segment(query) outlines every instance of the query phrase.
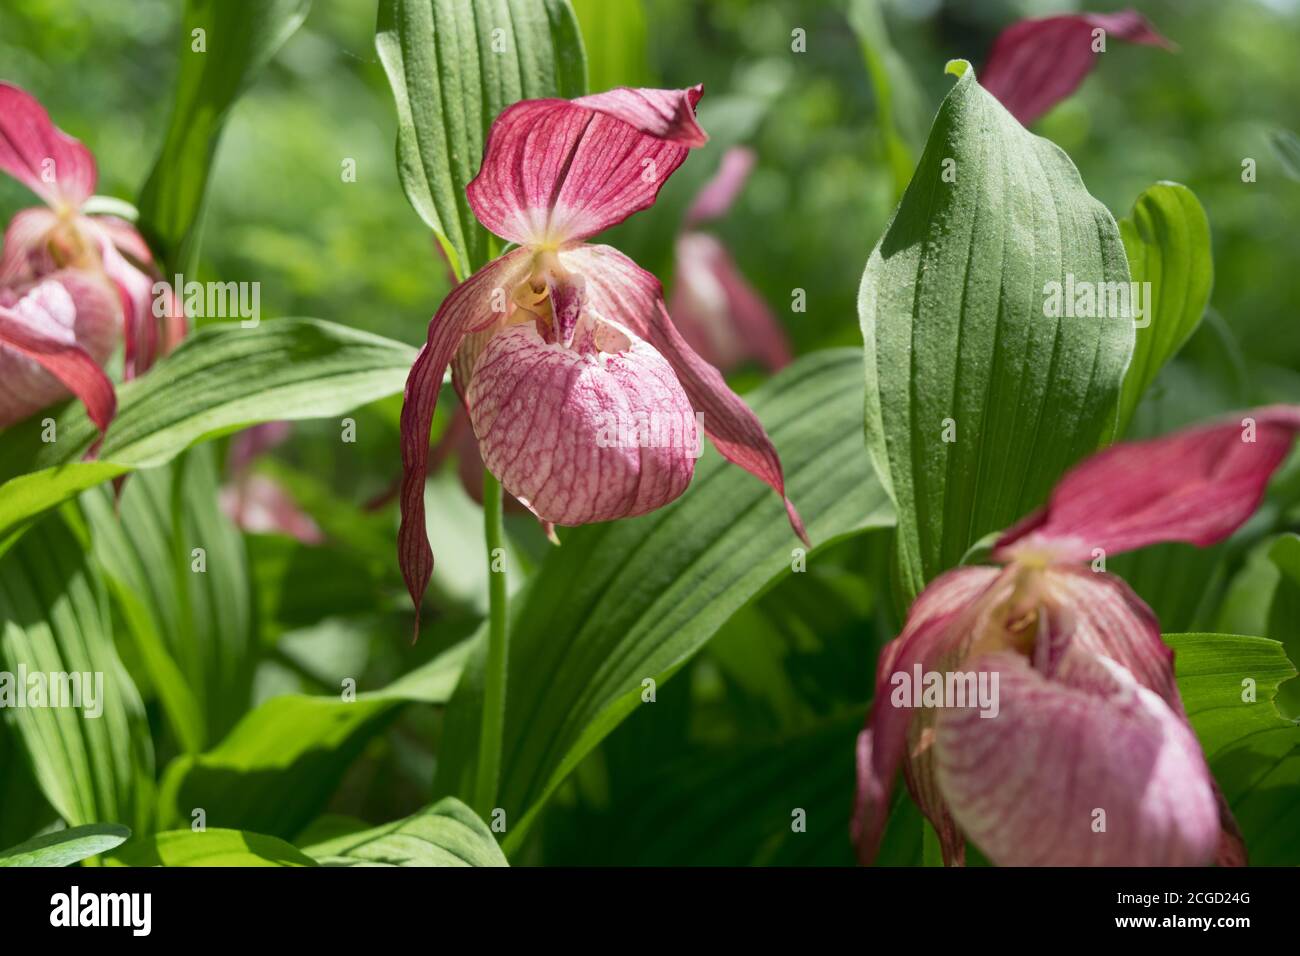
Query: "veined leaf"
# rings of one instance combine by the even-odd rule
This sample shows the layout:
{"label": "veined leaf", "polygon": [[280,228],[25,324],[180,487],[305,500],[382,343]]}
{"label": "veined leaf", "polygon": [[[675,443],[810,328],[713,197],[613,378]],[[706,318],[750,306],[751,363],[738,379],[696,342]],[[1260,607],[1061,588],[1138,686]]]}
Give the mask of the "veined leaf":
{"label": "veined leaf", "polygon": [[[111,590],[132,633],[138,653],[183,751],[196,752],[224,735],[248,708],[251,693],[254,646],[247,559],[241,534],[219,509],[215,458],[209,446],[197,446],[167,467],[146,471],[127,484],[116,504],[111,487],[88,490],[80,501],[93,530],[94,549]],[[201,559],[203,571],[194,571]]]}
{"label": "veined leaf", "polygon": [[464,189],[478,172],[490,124],[505,107],[521,99],[551,97],[572,98],[585,93],[586,60],[576,18],[566,0],[380,0],[375,44],[394,93],[398,116],[398,172],[408,199],[426,224],[436,233],[458,278],[463,279],[491,259],[489,232],[474,219]]}
{"label": "veined leaf", "polygon": [[647,56],[647,24],[643,0],[573,0],[573,5],[581,30],[587,63],[587,87],[593,92],[602,92],[619,86],[640,87],[654,85]]}
{"label": "veined leaf", "polygon": [[[510,821],[504,846],[511,853],[551,793],[591,750],[641,702],[649,679],[661,685],[695,653],[734,612],[790,570],[803,552],[783,521],[779,501],[749,475],[712,455],[700,462],[693,483],[677,502],[648,516],[565,531],[562,546],[548,555],[521,598],[514,600],[499,806]],[[853,350],[833,350],[803,358],[749,396],[782,456],[789,494],[802,513],[812,540],[820,546],[867,528],[887,525],[891,518],[886,498],[873,477],[860,437],[860,366]],[[434,792],[466,795],[472,785],[481,699],[482,655],[475,653],[449,707]]]}
{"label": "veined leaf", "polygon": [[1173,634],[1164,638],[1176,651],[1175,661],[1179,691],[1212,771],[1242,830],[1252,865],[1281,865],[1293,863],[1300,850],[1300,724],[1281,718],[1273,702],[1278,686],[1297,674],[1279,642],[1267,639],[1216,634]]}
{"label": "veined leaf", "polygon": [[446,798],[408,818],[357,833],[349,834],[305,847],[304,852],[324,866],[387,866],[418,867],[477,866],[481,867],[508,866],[507,862],[488,826],[458,799]]}
{"label": "veined leaf", "polygon": [[[13,676],[2,712],[25,746],[37,780],[47,800],[71,827],[108,820],[124,822],[137,832],[147,829],[153,810],[153,750],[143,704],[114,647],[102,581],[87,559],[86,548],[60,515],[51,515],[0,559],[0,668]],[[41,703],[31,697],[33,685],[44,686]],[[8,694],[28,695],[16,701]]]}
{"label": "veined leaf", "polygon": [[110,862],[131,866],[203,867],[288,867],[315,866],[317,862],[285,841],[264,834],[221,828],[210,828],[198,831],[188,829],[160,832],[133,840],[114,856]]}
{"label": "veined leaf", "polygon": [[0,867],[64,867],[115,848],[128,839],[131,833],[129,828],[116,824],[89,824],[42,835],[16,846],[0,851]]}
{"label": "veined leaf", "polygon": [[443,703],[451,696],[473,639],[457,645],[380,691],[357,694],[354,700],[320,696],[290,695],[272,698],[247,714],[221,743],[203,754],[180,756],[167,767],[160,790],[159,815],[162,827],[189,824],[193,810],[202,807],[209,825],[233,827],[287,838],[293,837],[322,811],[343,775],[368,741],[388,726],[406,702]]}
{"label": "veined leaf", "polygon": [[140,223],[154,251],[168,267],[183,273],[193,269],[211,164],[230,108],[280,47],[302,25],[312,0],[187,0],[183,22],[173,111],[159,156],[140,196]]}
{"label": "veined leaf", "polygon": [[[1269,558],[1279,571],[1279,579],[1270,604],[1268,620],[1268,636],[1282,642],[1286,653],[1293,662],[1300,661],[1300,535],[1291,533],[1279,536],[1269,549]],[[1300,678],[1284,682],[1279,690],[1277,702],[1280,710],[1288,717],[1300,719]]]}
{"label": "veined leaf", "polygon": [[[1088,194],[1068,157],[1054,144],[1029,133],[977,83],[968,63],[955,61],[960,77],[936,116],[924,153],[893,220],[867,263],[858,297],[866,364],[866,434],[873,461],[899,513],[897,540],[901,590],[908,603],[932,577],[958,564],[969,547],[989,532],[1009,526],[1042,502],[1063,471],[1113,436],[1121,382],[1133,345],[1133,317],[1113,314],[1104,283],[1128,283],[1129,274],[1119,232],[1109,212]],[[1072,317],[1080,311],[1106,312],[1106,317]],[[1083,298],[1084,289],[1093,291],[1091,309]]]}
{"label": "veined leaf", "polygon": [[1163,181],[1141,193],[1129,217],[1120,221],[1119,226],[1135,287],[1144,298],[1149,287],[1151,314],[1138,321],[1133,357],[1125,376],[1120,404],[1118,432],[1123,435],[1141,398],[1164,364],[1177,353],[1198,326],[1208,304],[1213,281],[1213,260],[1208,219],[1195,194],[1183,185]]}
{"label": "veined leaf", "polygon": [[331,323],[308,319],[281,319],[247,330],[232,324],[209,326],[191,337],[142,377],[118,386],[118,412],[95,462],[77,460],[95,437],[95,429],[80,405],[68,405],[56,422],[57,442],[42,442],[39,423],[32,419],[0,435],[0,472],[9,479],[0,485],[0,540],[46,510],[101,482],[134,469],[162,465],[191,445],[264,421],[332,417],[402,390],[416,351],[406,345]]}

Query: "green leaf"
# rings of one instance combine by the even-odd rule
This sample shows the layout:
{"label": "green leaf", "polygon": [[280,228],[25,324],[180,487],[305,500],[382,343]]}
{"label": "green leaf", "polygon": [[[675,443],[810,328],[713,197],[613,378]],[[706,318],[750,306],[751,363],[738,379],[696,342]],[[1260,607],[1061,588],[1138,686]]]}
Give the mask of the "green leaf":
{"label": "green leaf", "polygon": [[601,92],[620,86],[645,87],[654,85],[647,55],[648,44],[646,14],[642,0],[573,0],[572,4],[580,26],[587,59],[587,88],[594,92]]}
{"label": "green leaf", "polygon": [[[144,709],[137,689],[119,659],[113,643],[103,584],[87,557],[87,549],[59,514],[44,520],[0,559],[0,669],[13,676],[6,683],[3,714],[24,744],[36,778],[47,800],[71,827],[108,820],[123,821],[137,832],[147,829],[153,806],[153,750]],[[23,688],[29,692],[40,682],[49,686],[39,706],[32,697],[13,697]],[[54,677],[71,681],[68,699],[61,694],[55,707]]]}
{"label": "green leaf", "polygon": [[977,83],[969,65],[957,60],[949,69],[964,70],[936,117],[918,168],[886,233],[870,256],[861,282],[859,309],[866,356],[866,434],[873,461],[898,511],[899,582],[907,604],[936,575],[958,564],[970,546],[991,531],[1007,527],[1041,503],[1065,469],[1112,438],[1122,377],[1134,343],[1132,317],[1082,318],[1052,317],[1052,290],[1064,294],[1070,283],[1129,282],[1120,234],[1109,212],[1087,193],[1072,162],[1057,146],[1028,132]]}
{"label": "green leaf", "polygon": [[358,695],[349,702],[340,697],[289,695],[272,698],[247,714],[221,743],[204,754],[180,756],[167,767],[160,789],[159,812],[161,826],[189,824],[194,809],[203,808],[209,825],[234,827],[289,838],[297,834],[321,812],[344,774],[369,740],[388,726],[406,702],[441,704],[450,697],[471,646],[468,640],[452,648],[382,690]]}
{"label": "green leaf", "polygon": [[[1300,535],[1291,533],[1279,536],[1269,550],[1269,558],[1281,573],[1269,607],[1268,635],[1282,642],[1286,653],[1293,662],[1300,661]],[[1285,715],[1292,718],[1300,717],[1300,679],[1284,682],[1278,693],[1278,707]]]}
{"label": "green leaf", "polygon": [[[511,853],[550,794],[591,749],[641,703],[645,680],[666,681],[744,604],[785,575],[802,552],[772,491],[738,468],[713,455],[700,462],[694,481],[679,501],[648,516],[571,530],[540,567],[523,597],[514,599],[500,798],[510,823],[504,846]],[[806,356],[752,394],[751,401],[782,456],[790,497],[799,508],[817,546],[891,520],[886,499],[872,476],[860,436],[860,364],[854,350],[833,350]],[[483,656],[475,654],[450,705],[434,791],[440,794],[469,794],[476,759]]]}
{"label": "green leaf", "polygon": [[16,846],[0,851],[0,867],[64,867],[115,848],[131,837],[131,829],[117,824],[88,824],[39,836]]}
{"label": "green leaf", "polygon": [[492,833],[484,822],[459,800],[446,798],[408,818],[357,833],[349,834],[305,847],[304,852],[325,866],[387,866],[420,867],[472,866],[487,867],[508,865]]}
{"label": "green leaf", "polygon": [[475,220],[464,189],[478,172],[490,124],[504,108],[521,99],[552,97],[572,98],[585,93],[586,60],[577,21],[567,0],[481,0],[472,4],[454,0],[380,0],[375,43],[394,94],[398,117],[397,155],[399,175],[408,200],[439,239],[458,278],[463,279],[492,258],[489,233]]}
{"label": "green leaf", "polygon": [[178,830],[161,832],[132,841],[114,856],[113,862],[130,866],[205,867],[284,867],[317,866],[316,861],[285,841],[263,834],[230,829],[210,828],[202,831]]}
{"label": "green leaf", "polygon": [[1284,172],[1294,180],[1300,181],[1300,136],[1290,130],[1284,129],[1278,129],[1272,134],[1270,141],[1282,165]]}
{"label": "green leaf", "polygon": [[1281,718],[1272,701],[1279,685],[1297,674],[1279,642],[1268,639],[1215,634],[1171,634],[1164,637],[1174,649],[1178,686],[1190,721],[1197,734],[1214,775],[1242,831],[1252,865],[1292,865],[1300,855],[1300,725]]}
{"label": "green leaf", "polygon": [[57,442],[43,443],[38,423],[12,428],[0,436],[0,475],[9,479],[0,485],[0,540],[46,510],[101,482],[132,470],[163,465],[191,445],[265,421],[333,417],[402,390],[416,351],[404,344],[314,319],[281,319],[246,330],[233,324],[210,326],[193,335],[143,377],[118,386],[119,411],[100,450],[100,461],[78,461],[96,434],[81,405],[68,405],[56,422]]}
{"label": "green leaf", "polygon": [[[118,503],[110,487],[93,488],[82,496],[82,506],[93,531],[94,551],[134,640],[136,650],[183,752],[195,752],[223,736],[249,707],[254,647],[247,560],[241,535],[219,508],[216,462],[210,446],[198,446],[167,467],[145,471],[127,484]],[[195,572],[195,548],[202,548],[203,572]]]}
{"label": "green leaf", "polygon": [[1213,263],[1209,223],[1203,208],[1190,189],[1177,183],[1160,182],[1141,193],[1130,215],[1119,224],[1134,284],[1150,283],[1151,314],[1138,322],[1133,358],[1125,375],[1121,399],[1118,432],[1123,435],[1140,400],[1164,364],[1177,353],[1197,327],[1208,304],[1213,281]]}
{"label": "green leaf", "polygon": [[210,169],[230,109],[278,49],[299,27],[310,9],[311,0],[187,0],[178,52],[180,66],[173,84],[175,95],[172,113],[159,155],[142,191],[139,204],[141,226],[153,251],[169,268],[183,273],[192,272],[195,262]]}

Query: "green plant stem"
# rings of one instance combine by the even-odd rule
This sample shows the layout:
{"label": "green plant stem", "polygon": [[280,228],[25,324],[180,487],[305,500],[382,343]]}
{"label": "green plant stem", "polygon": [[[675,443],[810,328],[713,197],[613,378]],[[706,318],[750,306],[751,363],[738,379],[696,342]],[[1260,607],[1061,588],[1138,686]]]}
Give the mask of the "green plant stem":
{"label": "green plant stem", "polygon": [[487,551],[489,594],[489,617],[488,646],[484,680],[483,707],[475,790],[475,808],[485,820],[490,816],[496,801],[499,782],[505,712],[508,655],[507,600],[506,579],[503,561],[502,489],[498,480],[486,468],[484,472],[483,495],[485,539]]}

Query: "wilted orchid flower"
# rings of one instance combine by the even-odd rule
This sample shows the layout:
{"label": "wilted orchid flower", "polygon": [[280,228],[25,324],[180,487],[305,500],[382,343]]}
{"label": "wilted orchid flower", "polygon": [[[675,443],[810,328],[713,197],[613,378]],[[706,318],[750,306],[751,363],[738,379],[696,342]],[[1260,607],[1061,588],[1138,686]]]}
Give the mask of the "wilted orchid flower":
{"label": "wilted orchid flower", "polygon": [[1105,42],[1110,38],[1173,49],[1173,44],[1155,30],[1143,16],[1133,9],[1104,14],[1076,14],[1025,20],[1015,23],[998,35],[980,78],[981,85],[994,96],[1026,127],[1076,90],[1094,66],[1097,54],[1105,49]]}
{"label": "wilted orchid flower", "polygon": [[16,214],[5,232],[3,256],[0,260],[0,283],[11,288],[61,271],[74,270],[107,276],[120,298],[125,346],[125,376],[129,379],[142,372],[183,337],[185,329],[184,311],[166,288],[159,310],[164,318],[161,330],[154,311],[154,264],[149,248],[133,225],[118,217],[84,212],[98,180],[94,156],[82,143],[59,130],[37,100],[16,86],[0,82],[0,167],[45,201],[48,206],[25,209]]}
{"label": "wilted orchid flower", "polygon": [[725,215],[742,189],[756,161],[753,151],[743,147],[733,147],[724,154],[718,172],[701,190],[687,212],[683,231],[676,241],[676,266],[669,311],[686,341],[703,358],[724,372],[752,358],[774,372],[791,362],[791,351],[783,331],[759,293],[749,284],[720,240],[697,227]]}
{"label": "wilted orchid flower", "polygon": [[[1003,567],[961,567],[936,578],[913,603],[904,631],[881,651],[872,711],[858,742],[858,793],[852,833],[863,863],[874,859],[889,808],[890,792],[900,765],[916,803],[937,829],[946,863],[962,862],[966,837],[1000,865],[1191,865],[1245,863],[1245,849],[1186,718],[1174,679],[1173,658],[1153,613],[1122,580],[1101,570],[1107,556],[1168,540],[1205,546],[1226,538],[1253,513],[1300,425],[1300,406],[1272,406],[1235,420],[1193,428],[1158,439],[1112,446],[1067,473],[1044,508],[1003,534],[991,555]],[[978,702],[908,697],[918,675],[932,687],[962,684],[993,690],[995,700]]]}
{"label": "wilted orchid flower", "polygon": [[756,475],[782,495],[793,528],[806,539],[801,521],[785,494],[780,460],[757,417],[680,335],[668,317],[659,281],[614,248],[582,241],[652,204],[667,178],[706,137],[693,115],[702,87],[683,90],[618,89],[573,100],[545,99],[518,102],[502,112],[492,126],[481,169],[466,191],[479,222],[518,247],[488,264],[450,292],[429,325],[428,338],[408,377],[402,416],[403,477],[399,560],[417,610],[434,563],[425,530],[424,500],[429,428],[444,371],[451,363],[454,381],[467,406],[484,463],[509,491],[546,523],[574,525],[643,514],[680,496],[692,477],[699,442],[696,414],[723,456]]}

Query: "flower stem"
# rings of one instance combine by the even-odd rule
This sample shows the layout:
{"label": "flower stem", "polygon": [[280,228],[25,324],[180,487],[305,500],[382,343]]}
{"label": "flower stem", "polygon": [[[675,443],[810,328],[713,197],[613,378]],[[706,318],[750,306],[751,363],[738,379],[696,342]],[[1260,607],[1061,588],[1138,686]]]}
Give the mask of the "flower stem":
{"label": "flower stem", "polygon": [[483,707],[475,788],[474,807],[486,820],[494,808],[498,793],[504,724],[508,658],[507,595],[504,562],[502,510],[502,489],[498,480],[485,468],[483,487],[484,525],[488,567],[489,599],[488,646],[484,678]]}

